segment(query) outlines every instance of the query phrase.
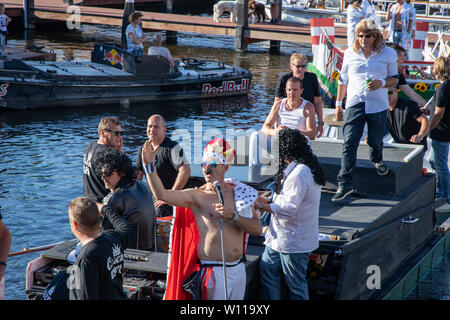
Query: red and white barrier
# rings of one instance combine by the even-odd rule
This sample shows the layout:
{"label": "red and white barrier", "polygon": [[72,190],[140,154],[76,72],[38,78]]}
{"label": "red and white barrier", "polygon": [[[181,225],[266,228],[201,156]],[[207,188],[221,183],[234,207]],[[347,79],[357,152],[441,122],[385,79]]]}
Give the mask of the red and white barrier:
{"label": "red and white barrier", "polygon": [[408,50],[408,60],[413,61],[419,61],[423,60],[423,57],[422,52],[425,48],[426,44],[427,34],[429,27],[429,22],[420,21],[416,21],[416,28],[415,37],[412,42],[412,46],[413,47]]}

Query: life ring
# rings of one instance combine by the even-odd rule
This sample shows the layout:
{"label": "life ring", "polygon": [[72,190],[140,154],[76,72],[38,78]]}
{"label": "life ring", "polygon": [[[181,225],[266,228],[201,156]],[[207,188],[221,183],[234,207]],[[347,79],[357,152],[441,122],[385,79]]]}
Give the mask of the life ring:
{"label": "life ring", "polygon": [[414,84],[414,89],[415,89],[423,93],[427,91],[428,89],[427,85],[425,83],[421,82]]}

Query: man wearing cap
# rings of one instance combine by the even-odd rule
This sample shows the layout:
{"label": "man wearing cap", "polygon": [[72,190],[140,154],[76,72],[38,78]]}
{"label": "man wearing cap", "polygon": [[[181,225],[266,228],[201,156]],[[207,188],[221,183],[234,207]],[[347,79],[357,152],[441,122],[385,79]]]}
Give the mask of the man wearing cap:
{"label": "man wearing cap", "polygon": [[[187,207],[192,213],[194,217],[199,236],[197,252],[203,272],[208,272],[202,283],[202,299],[211,299],[218,300],[231,299],[236,300],[243,299],[245,293],[246,275],[243,261],[246,239],[245,233],[260,236],[262,229],[253,205],[258,195],[256,190],[234,179],[223,179],[235,156],[235,152],[224,139],[214,139],[205,146],[202,161],[202,169],[206,183],[199,188],[180,190],[171,190],[165,189],[155,170],[154,162],[158,146],[155,148],[148,140],[144,146],[142,153],[142,157],[147,180],[156,198],[178,207]],[[226,266],[226,289],[228,296],[225,296],[224,290],[225,284],[223,280],[221,229],[220,219],[223,219],[224,259]],[[220,183],[223,196],[223,205],[219,202],[218,195],[214,187],[216,181]]]}

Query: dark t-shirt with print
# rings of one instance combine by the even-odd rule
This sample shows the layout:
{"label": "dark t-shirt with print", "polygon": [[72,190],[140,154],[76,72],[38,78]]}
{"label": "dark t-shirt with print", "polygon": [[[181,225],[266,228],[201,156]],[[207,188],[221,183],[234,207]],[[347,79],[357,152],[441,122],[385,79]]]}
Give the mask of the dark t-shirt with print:
{"label": "dark t-shirt with print", "polygon": [[435,96],[436,98],[436,106],[441,108],[445,108],[445,110],[442,118],[438,125],[430,132],[430,138],[437,141],[446,142],[450,142],[450,80],[445,80],[436,90]]}
{"label": "dark t-shirt with print", "polygon": [[83,166],[83,184],[84,196],[100,203],[104,197],[110,192],[106,189],[102,178],[95,173],[94,160],[97,154],[109,149],[111,148],[106,145],[97,143],[97,140],[89,144],[84,155]]}
{"label": "dark t-shirt with print", "polygon": [[[314,97],[321,97],[321,92],[317,77],[314,73],[309,72],[305,72],[303,82],[303,92],[301,97],[310,102],[314,104]],[[293,77],[293,73],[291,72],[289,73],[281,74],[278,81],[275,94],[277,98],[286,98],[286,84],[289,78]]]}

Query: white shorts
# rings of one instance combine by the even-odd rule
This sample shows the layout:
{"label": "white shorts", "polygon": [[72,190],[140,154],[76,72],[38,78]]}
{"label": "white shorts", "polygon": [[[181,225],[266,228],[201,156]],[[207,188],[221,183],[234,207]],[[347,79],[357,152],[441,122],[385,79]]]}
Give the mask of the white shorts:
{"label": "white shorts", "polygon": [[[228,299],[225,299],[225,288],[223,270],[223,266],[204,267],[202,273],[202,287],[206,285],[207,293],[203,299],[208,300],[243,300],[245,294],[246,284],[246,278],[245,263],[240,263],[231,267],[226,267],[227,291]],[[221,264],[221,261],[201,261],[201,263],[208,263]],[[226,264],[233,265],[239,262],[239,261]],[[212,272],[208,274],[208,272],[212,267]]]}

